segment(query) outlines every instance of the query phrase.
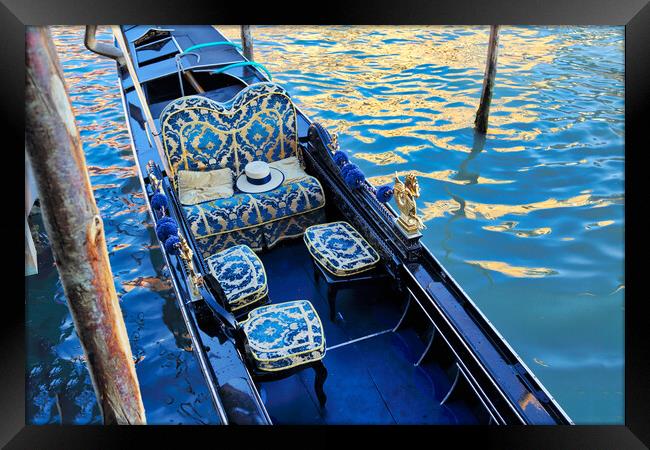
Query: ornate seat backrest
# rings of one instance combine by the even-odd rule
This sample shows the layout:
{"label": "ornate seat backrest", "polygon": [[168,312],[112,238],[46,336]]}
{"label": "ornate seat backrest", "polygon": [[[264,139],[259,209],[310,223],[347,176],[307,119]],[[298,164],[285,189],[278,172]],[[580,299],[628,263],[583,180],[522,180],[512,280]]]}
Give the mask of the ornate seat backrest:
{"label": "ornate seat backrest", "polygon": [[247,87],[227,103],[220,103],[202,96],[186,96],[173,101],[165,107],[160,117],[162,139],[169,165],[173,173],[168,175],[173,179],[178,170],[187,170],[198,171],[219,169],[229,167],[238,176],[248,162],[255,160],[270,162],[297,155],[297,117],[295,107],[288,94],[281,86],[273,83],[258,83]]}

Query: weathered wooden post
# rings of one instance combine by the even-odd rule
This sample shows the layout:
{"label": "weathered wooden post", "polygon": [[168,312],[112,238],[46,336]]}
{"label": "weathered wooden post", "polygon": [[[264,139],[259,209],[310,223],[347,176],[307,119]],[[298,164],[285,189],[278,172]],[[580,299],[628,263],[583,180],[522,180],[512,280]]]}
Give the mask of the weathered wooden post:
{"label": "weathered wooden post", "polygon": [[85,158],[54,46],[46,27],[26,27],[26,147],[39,191],[46,229],[74,323],[84,351],[98,401],[105,424],[144,424],[146,419],[130,345],[115,289],[104,236],[103,223],[94,199],[85,163]]}
{"label": "weathered wooden post", "polygon": [[253,39],[250,25],[241,25],[241,39],[242,45],[244,52],[244,56],[250,61],[254,61],[254,56]]}
{"label": "weathered wooden post", "polygon": [[482,133],[486,133],[487,129],[489,112],[496,71],[498,50],[499,29],[499,25],[491,25],[488,48],[488,51],[480,104],[476,114],[475,123],[476,130]]}

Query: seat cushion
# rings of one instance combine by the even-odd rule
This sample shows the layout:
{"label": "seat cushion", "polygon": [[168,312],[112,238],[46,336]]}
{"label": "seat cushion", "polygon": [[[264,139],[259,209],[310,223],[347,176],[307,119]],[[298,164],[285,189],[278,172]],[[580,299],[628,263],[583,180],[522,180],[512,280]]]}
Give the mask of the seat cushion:
{"label": "seat cushion", "polygon": [[283,184],[287,184],[307,177],[308,176],[301,165],[299,159],[294,156],[269,163],[269,166],[277,169],[281,171],[284,175],[285,179]]}
{"label": "seat cushion", "polygon": [[266,275],[263,264],[255,253],[247,245],[237,245],[213,255],[206,259],[209,270],[219,283],[224,293],[229,309],[235,311],[260,300],[266,296],[268,292]]}
{"label": "seat cushion", "polygon": [[309,176],[298,181],[283,185],[269,192],[254,194],[238,193],[231,197],[189,206],[184,206],[184,210],[194,236],[199,239],[237,230],[253,227],[291,216],[308,212],[324,206],[325,198],[321,185],[316,178]]}
{"label": "seat cushion", "polygon": [[192,171],[180,170],[177,172],[178,178],[178,197],[182,205],[192,205],[217,199],[230,197],[234,194],[233,185],[233,178],[231,169],[227,168],[218,170],[202,171]]}
{"label": "seat cushion", "polygon": [[342,277],[354,275],[374,268],[380,258],[378,254],[362,236],[347,222],[335,222],[325,224],[313,225],[305,230],[304,239],[311,256],[329,272],[336,276]]}
{"label": "seat cushion", "polygon": [[246,349],[257,369],[263,371],[279,371],[324,358],[326,342],[320,318],[310,302],[306,300],[298,300],[289,302],[264,306],[251,311],[247,320],[241,324],[247,339]]}

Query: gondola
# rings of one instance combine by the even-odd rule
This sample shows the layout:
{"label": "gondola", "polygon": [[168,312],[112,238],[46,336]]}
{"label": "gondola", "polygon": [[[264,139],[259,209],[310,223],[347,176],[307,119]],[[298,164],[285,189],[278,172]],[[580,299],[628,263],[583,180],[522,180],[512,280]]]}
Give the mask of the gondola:
{"label": "gondola", "polygon": [[90,45],[88,49],[116,59],[120,90],[138,174],[183,319],[221,424],[572,424],[571,419],[422,242],[414,204],[418,184],[414,177],[383,187],[371,186],[338,146],[336,137],[302,112],[262,65],[247,59],[241,48],[211,26],[132,25],[113,27],[115,44]]}

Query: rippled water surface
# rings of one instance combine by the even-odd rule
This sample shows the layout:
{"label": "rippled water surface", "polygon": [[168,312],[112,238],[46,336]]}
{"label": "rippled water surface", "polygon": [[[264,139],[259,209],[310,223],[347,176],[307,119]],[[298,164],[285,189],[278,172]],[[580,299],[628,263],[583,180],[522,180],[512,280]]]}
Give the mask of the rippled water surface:
{"label": "rippled water surface", "polygon": [[[341,146],[374,184],[387,183],[396,172],[417,171],[422,193],[418,204],[427,224],[423,240],[577,423],[623,423],[624,209],[623,27],[505,27],[501,30],[498,69],[487,138],[475,138],[472,125],[480,93],[489,29],[485,27],[258,27],[254,29],[256,60],[266,65],[304,111],[338,133]],[[120,102],[114,65],[85,51],[81,28],[55,28],[53,32],[74,106],[99,207],[105,219],[110,256],[143,391],[149,423],[207,423],[216,420],[167,280],[137,180]],[[100,420],[93,393],[55,269],[46,266],[38,277],[30,279],[27,304],[28,350],[28,421],[35,423],[59,422],[56,393],[66,422],[88,423]],[[222,27],[229,37],[238,38],[237,27]]]}

